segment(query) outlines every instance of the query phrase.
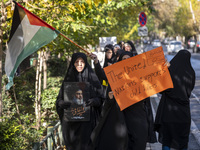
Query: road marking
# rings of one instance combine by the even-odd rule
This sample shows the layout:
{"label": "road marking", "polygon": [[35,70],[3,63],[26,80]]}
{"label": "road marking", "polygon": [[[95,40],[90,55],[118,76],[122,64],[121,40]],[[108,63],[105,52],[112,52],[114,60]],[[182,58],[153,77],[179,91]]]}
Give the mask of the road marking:
{"label": "road marking", "polygon": [[191,120],[191,129],[190,130],[193,135],[194,135],[195,139],[200,147],[200,132],[198,128],[192,119]]}
{"label": "road marking", "polygon": [[193,93],[191,93],[193,97],[194,96],[198,103],[200,104],[200,101],[198,97]]}

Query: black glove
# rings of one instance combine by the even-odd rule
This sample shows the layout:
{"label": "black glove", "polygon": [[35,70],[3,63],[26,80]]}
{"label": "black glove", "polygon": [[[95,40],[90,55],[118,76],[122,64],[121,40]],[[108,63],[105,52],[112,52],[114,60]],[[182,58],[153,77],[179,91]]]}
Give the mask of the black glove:
{"label": "black glove", "polygon": [[86,103],[86,107],[87,106],[99,107],[101,105],[101,101],[100,98],[93,98],[89,99]]}
{"label": "black glove", "polygon": [[58,102],[58,106],[62,108],[62,109],[66,109],[70,107],[71,106],[71,102],[61,100]]}

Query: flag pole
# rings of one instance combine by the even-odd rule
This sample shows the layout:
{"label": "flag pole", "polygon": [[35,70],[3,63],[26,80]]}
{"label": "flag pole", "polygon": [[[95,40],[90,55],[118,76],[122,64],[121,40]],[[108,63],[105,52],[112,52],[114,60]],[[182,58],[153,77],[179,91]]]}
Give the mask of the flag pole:
{"label": "flag pole", "polygon": [[59,34],[72,43],[78,47],[89,55],[90,53],[90,52],[86,50],[79,45],[74,42],[74,41],[67,37],[63,34],[60,32]]}

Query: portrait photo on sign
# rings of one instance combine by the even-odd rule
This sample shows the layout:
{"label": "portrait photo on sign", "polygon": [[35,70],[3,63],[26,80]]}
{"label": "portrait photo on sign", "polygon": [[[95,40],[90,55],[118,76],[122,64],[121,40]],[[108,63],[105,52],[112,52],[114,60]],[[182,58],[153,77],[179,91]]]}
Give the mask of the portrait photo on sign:
{"label": "portrait photo on sign", "polygon": [[64,110],[66,114],[66,118],[64,118],[68,121],[89,121],[90,119],[90,106],[86,106],[86,103],[90,96],[89,89],[89,83],[83,82],[65,82],[64,85],[64,101],[66,101],[71,102],[71,106],[67,109]]}

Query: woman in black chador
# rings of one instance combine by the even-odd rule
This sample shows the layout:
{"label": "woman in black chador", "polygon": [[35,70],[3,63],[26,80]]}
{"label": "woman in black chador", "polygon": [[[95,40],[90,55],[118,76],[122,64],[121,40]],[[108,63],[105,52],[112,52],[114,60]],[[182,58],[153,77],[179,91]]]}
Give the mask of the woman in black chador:
{"label": "woman in black chador", "polygon": [[190,106],[190,102],[189,98],[194,87],[195,83],[195,73],[191,65],[190,59],[191,55],[189,51],[185,50],[180,50],[170,62],[169,70],[173,83],[174,87],[161,92],[162,96],[159,105],[156,116],[155,125],[155,129],[159,134],[159,140],[163,146],[163,150],[169,150],[171,147],[180,150],[186,150],[188,146],[189,137],[191,121]]}
{"label": "woman in black chador", "polygon": [[127,130],[124,118],[123,113],[120,109],[115,99],[111,90],[110,86],[108,84],[108,91],[107,89],[106,99],[103,106],[100,120],[93,132],[91,138],[93,143],[94,149],[95,150],[127,150],[128,138]]}
{"label": "woman in black chador", "polygon": [[102,68],[97,57],[98,56],[92,53],[89,56],[90,58],[94,60],[95,72],[103,87],[104,93],[104,97],[107,97],[105,96],[108,86],[108,81],[104,71],[103,68],[113,64],[114,62],[115,57],[114,56],[113,45],[111,44],[107,44],[104,48],[105,55],[105,59],[103,67]]}
{"label": "woman in black chador", "polygon": [[[145,150],[147,142],[152,143],[153,143],[157,142],[155,133],[153,130],[153,126],[154,122],[153,117],[150,100],[150,97],[147,98],[136,103],[123,110],[123,112],[126,124],[128,131],[128,150]],[[131,52],[127,51],[124,51],[120,56],[118,61],[123,61],[121,60],[127,59],[135,55]]]}
{"label": "woman in black chador", "polygon": [[[120,109],[114,97],[109,84],[108,83],[108,87],[106,91],[106,100],[105,100],[102,108],[101,117],[91,136],[92,142],[95,150],[127,150],[128,146],[128,135],[124,117],[123,113]],[[93,58],[94,56],[95,55],[91,56]]]}
{"label": "woman in black chador", "polygon": [[[90,150],[91,148],[90,138],[92,131],[96,125],[100,112],[100,108],[102,104],[102,100],[103,94],[102,87],[96,75],[87,61],[87,56],[83,53],[75,53],[72,55],[72,59],[69,66],[67,73],[65,77],[58,96],[57,98],[56,105],[57,112],[61,121],[62,127],[62,131],[65,145],[66,145],[67,150]],[[71,103],[64,101],[64,82],[89,82],[90,84],[90,99],[86,102],[87,106],[90,106],[90,121],[69,122],[66,118],[65,114],[64,113],[64,109],[68,109]]]}

